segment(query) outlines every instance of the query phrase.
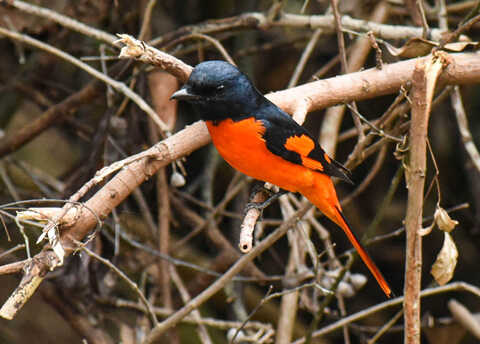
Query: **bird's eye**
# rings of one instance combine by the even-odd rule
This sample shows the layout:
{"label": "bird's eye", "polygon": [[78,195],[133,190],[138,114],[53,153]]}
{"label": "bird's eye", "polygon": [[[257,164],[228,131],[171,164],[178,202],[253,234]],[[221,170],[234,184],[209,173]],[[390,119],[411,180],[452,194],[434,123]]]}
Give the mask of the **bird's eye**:
{"label": "bird's eye", "polygon": [[219,91],[223,90],[225,86],[224,85],[220,85],[216,87],[216,90]]}

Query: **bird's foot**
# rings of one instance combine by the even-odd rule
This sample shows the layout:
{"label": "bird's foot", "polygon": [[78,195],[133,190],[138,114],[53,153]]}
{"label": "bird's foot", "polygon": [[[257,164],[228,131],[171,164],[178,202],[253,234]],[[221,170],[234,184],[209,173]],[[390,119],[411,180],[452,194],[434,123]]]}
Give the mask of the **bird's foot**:
{"label": "bird's foot", "polygon": [[[250,199],[245,208],[245,214],[251,209],[255,209],[259,210],[262,215],[264,209],[269,206],[272,202],[288,192],[288,191],[281,189],[276,193],[270,190],[263,187],[263,184],[259,184],[255,183],[253,187],[252,192]],[[256,194],[261,191],[266,192],[269,196],[265,201],[261,202],[253,202],[252,200]]]}

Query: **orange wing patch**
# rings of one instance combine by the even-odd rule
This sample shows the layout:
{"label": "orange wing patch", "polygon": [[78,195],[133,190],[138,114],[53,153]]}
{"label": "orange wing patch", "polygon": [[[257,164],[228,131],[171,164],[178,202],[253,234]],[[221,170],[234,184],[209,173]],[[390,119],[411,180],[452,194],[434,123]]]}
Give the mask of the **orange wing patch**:
{"label": "orange wing patch", "polygon": [[321,171],[325,170],[323,166],[319,161],[307,157],[313,149],[314,149],[315,145],[311,138],[304,134],[300,136],[295,136],[289,137],[286,141],[285,145],[284,145],[287,150],[293,151],[297,153],[301,156],[302,161],[302,165],[310,169]]}
{"label": "orange wing patch", "polygon": [[284,145],[284,147],[288,150],[293,151],[301,155],[302,156],[307,156],[313,149],[315,145],[311,138],[304,134],[300,136],[292,136],[287,139]]}

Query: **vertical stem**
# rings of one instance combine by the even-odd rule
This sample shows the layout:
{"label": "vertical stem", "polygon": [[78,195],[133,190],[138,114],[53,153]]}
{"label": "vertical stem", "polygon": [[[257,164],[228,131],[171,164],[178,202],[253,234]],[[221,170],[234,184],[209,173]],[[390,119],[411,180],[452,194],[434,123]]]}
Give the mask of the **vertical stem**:
{"label": "vertical stem", "polygon": [[[297,290],[282,296],[280,309],[277,326],[275,344],[290,344],[292,339],[299,306],[298,302],[301,292]],[[285,279],[296,272],[301,266],[305,264],[306,255],[309,250],[304,246],[308,245],[306,241],[310,239],[310,226],[304,221],[298,223],[296,229],[290,233],[289,240],[290,246],[289,259],[285,271]],[[286,196],[282,196],[279,201],[284,218],[289,218],[296,212]],[[305,239],[300,237],[300,231],[304,231]]]}
{"label": "vertical stem", "polygon": [[406,176],[408,192],[408,200],[406,218],[406,258],[404,299],[405,339],[406,344],[420,343],[420,301],[422,258],[422,241],[419,233],[422,223],[423,203],[426,163],[426,144],[429,114],[426,93],[427,85],[426,80],[425,63],[418,63],[413,74],[411,125],[410,124],[410,145],[409,164],[406,170]]}

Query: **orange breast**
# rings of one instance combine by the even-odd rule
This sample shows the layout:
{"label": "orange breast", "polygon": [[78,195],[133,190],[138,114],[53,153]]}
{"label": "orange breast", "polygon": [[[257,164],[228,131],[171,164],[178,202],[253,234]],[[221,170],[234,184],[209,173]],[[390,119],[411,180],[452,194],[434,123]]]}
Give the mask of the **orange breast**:
{"label": "orange breast", "polygon": [[206,122],[209,131],[213,142],[220,154],[232,167],[253,178],[264,181],[269,182],[289,191],[296,192],[313,186],[314,182],[314,176],[316,173],[300,165],[289,162],[269,151],[262,136],[265,130],[261,121],[257,121],[253,117],[236,122],[230,119],[222,120],[216,126],[210,121]]}

